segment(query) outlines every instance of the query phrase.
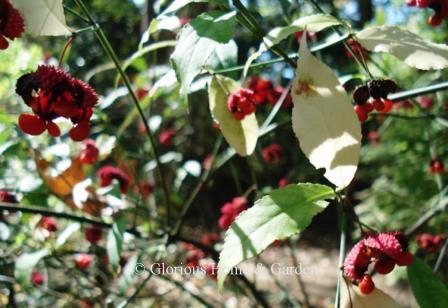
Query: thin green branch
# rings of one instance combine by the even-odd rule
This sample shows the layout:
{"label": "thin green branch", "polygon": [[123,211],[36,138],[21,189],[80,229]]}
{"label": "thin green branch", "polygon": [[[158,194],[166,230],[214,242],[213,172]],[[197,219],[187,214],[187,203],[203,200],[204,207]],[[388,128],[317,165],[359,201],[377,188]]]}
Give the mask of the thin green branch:
{"label": "thin green branch", "polygon": [[446,81],[424,87],[403,91],[388,95],[387,99],[394,101],[399,101],[408,99],[416,97],[423,95],[432,93],[445,90],[448,90],[448,81]]}
{"label": "thin green branch", "polygon": [[[252,34],[262,41],[265,35],[265,31],[261,28],[257,20],[253,16],[249,10],[242,4],[240,0],[232,0],[232,2],[235,6],[238,12],[237,18],[239,16],[242,17],[237,19],[243,24],[246,28],[252,32]],[[277,54],[283,58],[287,63],[294,67],[295,67],[296,63],[282,50],[274,46],[271,48],[273,52]]]}
{"label": "thin green branch", "polygon": [[165,223],[166,231],[168,231],[170,223],[170,209],[171,207],[170,196],[166,180],[154,137],[141,107],[138,99],[133,89],[128,76],[124,71],[118,58],[114,50],[101,28],[95,21],[82,0],[75,0],[76,3],[81,10],[87,17],[92,26],[94,27],[97,38],[104,50],[114,63],[118,72],[121,77],[142,120],[145,128],[146,134],[150,142],[159,173],[164,193],[166,208]]}
{"label": "thin green branch", "polygon": [[343,207],[343,201],[342,197],[338,194],[338,202],[337,206],[338,214],[338,223],[340,231],[339,259],[338,266],[337,286],[335,300],[335,307],[340,308],[340,300],[341,288],[343,280],[343,275],[342,271],[345,254],[346,236],[346,220],[345,213]]}
{"label": "thin green branch", "polygon": [[[323,50],[341,43],[351,36],[350,34],[346,34],[337,38],[310,48],[311,53],[318,52]],[[249,66],[251,68],[259,68],[273,64],[285,61],[283,57],[278,57],[280,58],[275,58],[271,60],[260,62],[254,63]],[[222,74],[241,71],[245,69],[245,65],[240,65],[234,67],[223,69],[212,71],[210,71],[210,74]],[[297,53],[292,53],[288,55],[288,58],[295,60],[299,58]]]}

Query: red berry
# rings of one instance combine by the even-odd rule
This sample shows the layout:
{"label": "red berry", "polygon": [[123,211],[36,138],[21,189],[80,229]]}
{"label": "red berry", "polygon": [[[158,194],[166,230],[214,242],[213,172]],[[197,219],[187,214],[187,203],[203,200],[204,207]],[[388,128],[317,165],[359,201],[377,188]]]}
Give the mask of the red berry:
{"label": "red berry", "polygon": [[84,270],[88,268],[91,263],[93,259],[92,256],[83,253],[76,256],[75,260],[75,264],[78,269]]}
{"label": "red berry", "polygon": [[102,229],[100,226],[94,225],[85,230],[85,235],[87,240],[91,243],[96,243],[100,241],[102,237]]}
{"label": "red berry", "polygon": [[89,122],[85,121],[79,123],[69,131],[69,134],[72,140],[75,141],[81,141],[87,138],[88,134],[89,134],[90,128]]}
{"label": "red berry", "polygon": [[413,260],[413,255],[409,252],[406,252],[402,253],[396,261],[397,261],[397,265],[402,266],[407,266],[411,264],[412,264]]}
{"label": "red berry", "polygon": [[41,223],[41,227],[45,229],[50,232],[54,232],[57,231],[58,228],[56,220],[52,217],[43,217]]}
{"label": "red berry", "polygon": [[416,5],[421,8],[430,6],[434,1],[435,0],[416,0]]}
{"label": "red berry", "polygon": [[359,288],[362,293],[365,294],[369,294],[374,290],[375,286],[370,275],[367,274],[363,276],[359,284]]}
{"label": "red berry", "polygon": [[367,120],[368,116],[367,114],[361,105],[356,105],[355,104],[354,109],[357,115],[360,122],[365,122]]}
{"label": "red berry", "polygon": [[374,109],[374,107],[372,103],[368,102],[360,106],[363,108],[364,112],[368,114],[369,113],[373,111]]}
{"label": "red berry", "polygon": [[383,100],[384,108],[380,110],[378,110],[379,112],[386,113],[390,111],[393,105],[393,102],[389,100]]}
{"label": "red berry", "polygon": [[54,122],[50,121],[47,124],[47,129],[50,135],[54,137],[59,137],[61,133],[61,132],[58,126]]}
{"label": "red berry", "polygon": [[434,14],[430,16],[427,21],[429,25],[433,26],[431,27],[435,27],[439,26],[442,22],[442,18],[441,16],[437,14]]}
{"label": "red berry", "polygon": [[39,272],[36,271],[31,274],[31,282],[36,285],[42,285],[44,281],[44,276]]}
{"label": "red berry", "polygon": [[384,110],[385,106],[382,100],[380,99],[375,99],[373,102],[374,109],[378,111]]}
{"label": "red berry", "polygon": [[5,37],[4,36],[0,34],[0,50],[3,50],[8,48],[9,44]]}
{"label": "red berry", "polygon": [[19,117],[18,124],[22,131],[30,135],[36,136],[41,134],[45,131],[46,127],[46,125],[44,121],[39,117],[35,115],[31,114],[21,114]]}
{"label": "red berry", "polygon": [[80,154],[80,162],[84,164],[93,164],[97,162],[99,154],[99,150],[96,146],[95,142],[91,139],[87,139],[85,143],[83,148]]}
{"label": "red berry", "polygon": [[377,261],[375,264],[375,269],[378,273],[383,274],[387,274],[391,272],[394,268],[395,267],[395,263],[393,259],[389,258],[385,258],[387,259],[382,259]]}

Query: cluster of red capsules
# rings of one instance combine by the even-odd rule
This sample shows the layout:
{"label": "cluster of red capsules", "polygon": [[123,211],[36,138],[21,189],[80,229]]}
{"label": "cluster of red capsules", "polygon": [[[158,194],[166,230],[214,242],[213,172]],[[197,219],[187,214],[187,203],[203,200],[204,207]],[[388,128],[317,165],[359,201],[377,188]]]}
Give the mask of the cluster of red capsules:
{"label": "cluster of red capsules", "polygon": [[89,122],[93,112],[93,106],[97,103],[98,99],[97,95],[93,89],[86,83],[72,77],[66,72],[58,67],[44,65],[40,65],[36,72],[25,74],[18,79],[16,87],[16,92],[22,97],[25,102],[32,110],[34,114],[21,114],[19,118],[19,127],[26,133],[32,135],[41,135],[46,129],[53,137],[58,137],[61,133],[59,127],[52,121],[60,117],[70,119],[74,126],[69,132],[71,139],[75,141],[79,141],[83,140],[88,136],[90,128]]}
{"label": "cluster of red capsules", "polygon": [[[279,99],[284,91],[284,88],[280,86],[274,86],[272,81],[255,76],[249,80],[249,88],[244,88],[230,95],[227,102],[228,110],[233,114],[235,119],[240,120],[244,119],[246,116],[255,112],[258,105],[267,103],[274,105]],[[284,101],[282,106],[285,108],[289,108],[292,104],[292,97],[288,94]]]}
{"label": "cluster of red capsules", "polygon": [[435,12],[429,17],[427,21],[430,26],[436,27],[440,25],[444,19],[448,19],[448,0],[406,0],[406,4],[409,6],[415,6],[421,8],[431,8]]}
{"label": "cluster of red capsules", "polygon": [[354,107],[354,109],[360,121],[363,122],[367,120],[368,114],[374,110],[379,112],[386,113],[390,111],[392,107],[393,102],[387,99],[388,95],[397,91],[397,87],[396,83],[392,80],[388,79],[380,79],[376,80],[371,80],[365,85],[358,86],[353,93],[353,98],[356,104]]}
{"label": "cluster of red capsules", "polygon": [[435,235],[427,233],[422,233],[424,234],[419,234],[416,238],[416,242],[419,246],[420,247],[430,253],[434,253],[438,251],[446,238],[444,234],[439,234]]}
{"label": "cluster of red capsules", "polygon": [[348,254],[345,259],[343,268],[345,277],[349,278],[353,283],[358,284],[361,292],[365,294],[371,293],[375,287],[368,269],[370,264],[373,264],[376,272],[380,274],[388,274],[394,269],[395,265],[404,266],[410,265],[413,261],[413,255],[407,251],[408,245],[408,241],[406,235],[400,232],[389,232],[387,233],[380,233],[376,235],[369,235],[354,246]]}
{"label": "cluster of red capsules", "polygon": [[444,164],[443,163],[439,158],[435,158],[431,160],[428,167],[428,172],[432,174],[438,174],[443,175],[445,172]]}
{"label": "cluster of red capsules", "polygon": [[25,28],[24,21],[19,11],[13,7],[9,0],[0,0],[0,51],[8,48],[9,44],[7,39],[13,40],[21,36]]}

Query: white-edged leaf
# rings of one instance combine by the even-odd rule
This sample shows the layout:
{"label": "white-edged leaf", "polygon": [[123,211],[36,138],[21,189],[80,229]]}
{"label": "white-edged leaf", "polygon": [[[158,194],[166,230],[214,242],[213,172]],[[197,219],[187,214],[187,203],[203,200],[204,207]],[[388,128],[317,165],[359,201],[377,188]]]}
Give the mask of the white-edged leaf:
{"label": "white-edged leaf", "polygon": [[14,274],[16,279],[20,284],[25,285],[29,284],[31,274],[34,268],[38,263],[41,259],[48,255],[49,253],[48,249],[45,248],[32,253],[25,253],[18,257],[15,262],[15,267]]}
{"label": "white-edged leaf", "polygon": [[236,12],[223,12],[213,11],[211,12],[203,13],[193,20],[181,30],[175,50],[171,57],[172,66],[176,72],[176,76],[181,85],[180,94],[185,97],[190,91],[190,86],[194,78],[201,72],[209,57],[219,44],[226,44],[232,39],[236,24]]}
{"label": "white-edged leaf", "polygon": [[113,224],[111,229],[109,230],[107,240],[107,251],[110,263],[112,264],[113,268],[117,268],[119,264],[121,252],[122,250],[123,238],[125,230],[126,225],[126,221],[124,216],[119,217]]}
{"label": "white-edged leaf", "polygon": [[362,294],[357,286],[354,286],[349,282],[342,281],[341,288],[341,308],[398,308],[402,307],[390,296],[381,290],[376,287],[369,295]]}
{"label": "white-edged leaf", "polygon": [[259,128],[257,120],[254,113],[245,117],[243,120],[236,120],[233,115],[228,109],[227,104],[228,95],[239,91],[241,88],[240,84],[229,78],[217,75],[213,77],[208,89],[210,110],[214,119],[220,126],[221,131],[224,137],[229,144],[239,155],[244,156],[250,155],[254,151],[257,141]]}
{"label": "white-edged leaf", "polygon": [[306,183],[302,183],[297,185],[290,185],[274,190],[268,195],[256,201],[253,207],[241,213],[231,225],[226,234],[218,266],[218,286],[222,288],[224,281],[230,270],[244,260],[248,259],[259,254],[275,240],[281,240],[303,231],[311,222],[313,217],[324,209],[328,204],[324,199],[330,199],[334,197],[335,193],[330,187],[323,185]]}
{"label": "white-edged leaf", "polygon": [[71,35],[71,32],[69,28],[66,24],[62,1],[63,0],[12,0],[13,5],[20,11],[25,21],[25,31],[34,36],[56,36]]}
{"label": "white-edged leaf", "polygon": [[299,58],[296,75],[291,92],[294,104],[292,115],[293,130],[299,141],[302,150],[310,161],[317,168],[326,168],[324,176],[340,190],[346,187],[354,177],[359,160],[361,140],[361,127],[358,119],[351,104],[351,100],[339,82],[333,71],[325,64],[313,56],[308,49],[306,41],[306,35],[303,35],[299,52]]}
{"label": "white-edged leaf", "polygon": [[438,44],[426,41],[419,36],[407,30],[394,26],[376,26],[367,28],[356,34],[356,39],[362,46],[368,50],[376,52],[383,52],[391,54],[408,65],[422,70],[441,69],[448,67],[448,46],[444,44]]}

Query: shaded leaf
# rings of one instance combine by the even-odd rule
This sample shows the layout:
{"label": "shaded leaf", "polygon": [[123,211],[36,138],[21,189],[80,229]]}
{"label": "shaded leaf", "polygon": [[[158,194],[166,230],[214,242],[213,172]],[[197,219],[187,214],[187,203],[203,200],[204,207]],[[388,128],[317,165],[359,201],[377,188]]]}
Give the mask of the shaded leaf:
{"label": "shaded leaf", "polygon": [[238,83],[231,79],[223,76],[214,76],[208,88],[210,110],[213,117],[220,126],[221,131],[224,137],[229,144],[239,155],[244,156],[250,155],[254,151],[258,136],[258,124],[255,114],[248,115],[242,120],[236,120],[233,115],[228,109],[227,104],[228,95],[238,91],[242,88]]}
{"label": "shaded leaf", "polygon": [[13,5],[21,12],[25,21],[26,29],[25,27],[26,32],[34,36],[54,36],[71,35],[71,32],[66,24],[62,1],[63,0],[12,0]]}
{"label": "shaded leaf", "polygon": [[356,38],[363,47],[371,51],[378,52],[383,52],[391,54],[408,65],[422,70],[441,69],[448,67],[448,46],[444,44],[437,44],[426,41],[417,35],[409,31],[393,26],[377,26],[368,28],[356,34]]}
{"label": "shaded leaf", "polygon": [[407,267],[408,276],[413,293],[418,303],[421,308],[443,308],[448,307],[448,289],[447,287],[425,262],[415,257],[413,264]]}
{"label": "shaded leaf", "polygon": [[109,230],[107,240],[107,249],[109,260],[113,267],[116,268],[118,267],[120,261],[120,257],[122,249],[123,239],[124,234],[126,225],[126,221],[123,215],[119,219],[114,222],[111,229]]}
{"label": "shaded leaf", "polygon": [[56,240],[56,248],[57,248],[65,244],[69,237],[79,230],[81,226],[79,223],[71,223],[61,232],[59,234]]}
{"label": "shaded leaf", "polygon": [[162,12],[161,15],[169,14],[174,13],[185,6],[192,3],[201,3],[208,2],[218,4],[225,5],[229,4],[227,0],[176,0],[171,3],[169,7]]}
{"label": "shaded leaf", "polygon": [[293,130],[299,141],[302,150],[313,165],[317,168],[326,168],[324,176],[331,182],[336,185],[339,190],[345,188],[351,181],[355,174],[359,160],[361,137],[361,127],[358,119],[351,104],[351,100],[339,82],[333,71],[325,64],[311,54],[306,43],[306,35],[303,35],[299,53],[299,58],[296,75],[291,92],[294,104],[292,115]]}
{"label": "shaded leaf", "polygon": [[281,240],[291,236],[304,230],[311,222],[313,217],[324,209],[329,204],[323,199],[329,199],[334,197],[335,193],[329,186],[316,184],[302,183],[297,185],[290,185],[274,190],[268,195],[256,201],[253,207],[241,213],[232,224],[226,233],[223,248],[220,254],[220,258],[218,266],[218,284],[221,288],[225,279],[231,269],[242,261],[257,255],[263,251],[266,247],[276,240]]}

